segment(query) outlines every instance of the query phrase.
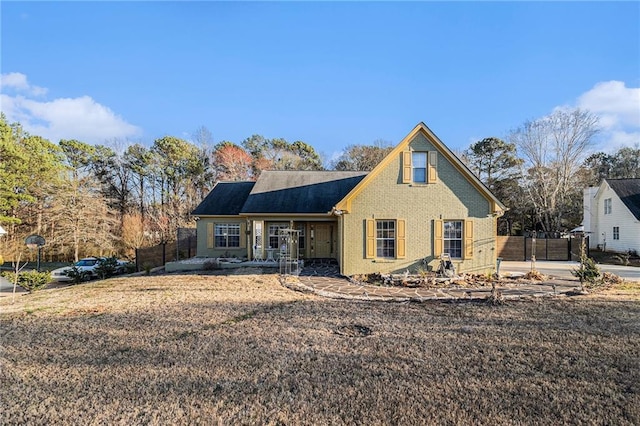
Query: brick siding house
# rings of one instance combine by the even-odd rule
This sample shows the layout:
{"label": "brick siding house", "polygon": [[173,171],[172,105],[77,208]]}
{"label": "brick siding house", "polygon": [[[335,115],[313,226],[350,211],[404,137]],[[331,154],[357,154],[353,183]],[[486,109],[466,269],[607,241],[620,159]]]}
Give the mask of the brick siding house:
{"label": "brick siding house", "polygon": [[338,262],[342,274],[349,275],[379,272],[401,272],[436,267],[441,254],[449,253],[458,272],[484,273],[495,269],[497,217],[504,213],[505,207],[425,124],[419,123],[371,172],[307,171],[264,171],[255,182],[218,182],[210,193],[192,213],[197,219],[198,242],[197,255],[205,257],[231,256],[264,259],[277,249],[279,229],[295,229],[300,257],[307,259],[331,259]]}

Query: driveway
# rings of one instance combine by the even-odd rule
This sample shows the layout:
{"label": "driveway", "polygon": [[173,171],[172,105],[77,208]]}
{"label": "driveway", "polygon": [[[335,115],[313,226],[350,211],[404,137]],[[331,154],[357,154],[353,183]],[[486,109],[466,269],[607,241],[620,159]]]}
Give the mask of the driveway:
{"label": "driveway", "polygon": [[4,277],[0,276],[0,291],[4,290],[13,289],[13,285],[7,280]]}
{"label": "driveway", "polygon": [[[535,261],[535,269],[545,275],[563,279],[576,279],[570,272],[579,267],[579,263],[574,261]],[[612,273],[628,281],[640,281],[640,268],[631,266],[611,265],[597,264],[602,272],[607,272]],[[510,272],[525,273],[531,271],[532,267],[532,262],[528,261],[502,261],[500,268],[501,275],[506,275]]]}

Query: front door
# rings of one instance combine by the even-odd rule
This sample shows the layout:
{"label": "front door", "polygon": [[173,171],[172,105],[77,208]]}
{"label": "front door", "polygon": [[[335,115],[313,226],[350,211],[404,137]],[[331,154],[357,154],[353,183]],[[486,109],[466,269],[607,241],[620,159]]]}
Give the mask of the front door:
{"label": "front door", "polygon": [[315,249],[314,258],[330,258],[332,254],[332,224],[315,224]]}

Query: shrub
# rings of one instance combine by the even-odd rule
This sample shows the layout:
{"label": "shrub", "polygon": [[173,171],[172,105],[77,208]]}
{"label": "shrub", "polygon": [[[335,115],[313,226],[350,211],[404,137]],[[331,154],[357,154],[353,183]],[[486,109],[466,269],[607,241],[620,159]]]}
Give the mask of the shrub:
{"label": "shrub", "polygon": [[[31,293],[43,288],[52,280],[49,272],[26,271],[28,272],[19,272],[17,276],[17,284],[26,290]],[[3,272],[2,274],[5,278],[14,283],[16,279],[16,272]]]}
{"label": "shrub", "polygon": [[66,271],[66,275],[71,278],[72,283],[77,284],[84,281],[87,281],[90,277],[89,273],[83,270],[76,266],[74,266],[70,268],[70,269]]}
{"label": "shrub", "polygon": [[111,257],[103,260],[98,263],[94,270],[97,275],[100,279],[103,279],[111,277],[117,273],[119,265],[116,257]]}
{"label": "shrub", "polygon": [[219,269],[220,269],[220,265],[219,262],[215,259],[211,260],[207,260],[203,265],[203,270],[208,271]]}
{"label": "shrub", "polygon": [[573,275],[579,279],[583,286],[585,282],[593,286],[597,283],[598,279],[601,275],[600,270],[593,259],[588,257],[584,257],[581,261],[579,268],[575,269],[571,271]]}
{"label": "shrub", "polygon": [[153,264],[149,263],[145,263],[144,265],[143,263],[143,268],[145,272],[145,273],[148,277],[151,273],[152,268],[153,270]]}
{"label": "shrub", "polygon": [[599,269],[593,259],[587,256],[586,243],[584,238],[581,243],[580,258],[580,264],[579,268],[572,270],[572,275],[576,276],[580,280],[581,288],[584,292],[584,283],[587,282],[592,287],[596,285],[598,278],[601,274]]}
{"label": "shrub", "polygon": [[129,262],[124,265],[123,273],[128,274],[130,274],[136,272],[136,265],[133,263]]}
{"label": "shrub", "polygon": [[4,263],[4,260],[1,254],[0,257],[0,265],[1,267]]}

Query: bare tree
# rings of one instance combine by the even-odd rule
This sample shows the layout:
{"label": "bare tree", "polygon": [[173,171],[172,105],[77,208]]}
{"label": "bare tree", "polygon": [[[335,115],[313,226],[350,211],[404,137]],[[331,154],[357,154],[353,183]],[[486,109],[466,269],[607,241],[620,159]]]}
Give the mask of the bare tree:
{"label": "bare tree", "polygon": [[332,165],[334,170],[347,171],[370,171],[388,154],[393,150],[393,146],[382,140],[377,140],[371,145],[348,145],[342,154]]}
{"label": "bare tree", "polygon": [[77,181],[70,180],[67,186],[60,188],[53,203],[48,212],[49,219],[52,223],[53,231],[49,241],[50,245],[57,248],[58,253],[69,251],[74,260],[78,261],[82,254],[90,254],[89,250],[97,250],[100,255],[114,253],[117,237],[114,231],[119,223],[116,212],[109,207],[108,201],[96,188],[100,186],[95,179],[89,176]]}
{"label": "bare tree", "polygon": [[588,153],[593,137],[598,133],[598,118],[589,112],[578,109],[558,109],[550,115],[533,121],[528,121],[510,134],[509,141],[515,144],[524,160],[522,172],[522,182],[540,224],[545,232],[549,233],[561,231],[568,223],[568,214],[573,211],[572,205],[575,201],[577,192],[583,190],[582,175],[578,172]]}

